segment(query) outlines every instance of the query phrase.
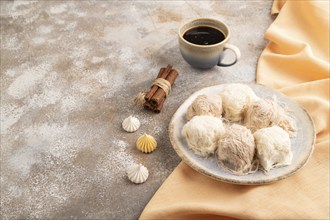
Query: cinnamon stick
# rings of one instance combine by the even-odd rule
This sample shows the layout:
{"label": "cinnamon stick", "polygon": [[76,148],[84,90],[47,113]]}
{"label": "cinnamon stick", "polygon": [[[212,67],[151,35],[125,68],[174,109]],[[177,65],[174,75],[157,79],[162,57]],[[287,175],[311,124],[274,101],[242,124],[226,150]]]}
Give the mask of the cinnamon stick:
{"label": "cinnamon stick", "polygon": [[[172,70],[172,65],[168,64],[166,68],[161,68],[158,74],[157,78],[161,78],[166,79],[166,78],[170,72],[171,68]],[[159,87],[155,85],[153,85],[149,91],[145,96],[145,100],[148,101],[149,101],[156,92]]]}
{"label": "cinnamon stick", "polygon": [[[150,101],[152,106],[159,106],[160,103],[166,98],[166,94],[163,89],[159,88],[158,88],[154,95],[151,97]],[[172,86],[174,82],[178,75],[178,72],[174,69],[173,68],[165,79],[166,79]]]}
{"label": "cinnamon stick", "polygon": [[164,102],[165,102],[165,98],[161,100],[159,104],[155,107],[153,111],[156,113],[160,113],[162,108],[163,108]]}
{"label": "cinnamon stick", "polygon": [[161,101],[158,106],[154,106],[148,101],[146,101],[143,105],[146,110],[150,110],[156,113],[160,113],[165,101],[165,99],[161,100]]}
{"label": "cinnamon stick", "polygon": [[[147,101],[151,100],[150,99],[154,94],[157,90],[159,88],[155,85],[152,85],[152,86],[149,91],[145,96],[144,99]],[[157,76],[157,78],[165,78],[167,76],[165,70],[167,69],[165,68],[161,68]]]}
{"label": "cinnamon stick", "polygon": [[143,105],[146,110],[150,110],[154,111],[154,107],[152,106],[150,102],[146,101]]}

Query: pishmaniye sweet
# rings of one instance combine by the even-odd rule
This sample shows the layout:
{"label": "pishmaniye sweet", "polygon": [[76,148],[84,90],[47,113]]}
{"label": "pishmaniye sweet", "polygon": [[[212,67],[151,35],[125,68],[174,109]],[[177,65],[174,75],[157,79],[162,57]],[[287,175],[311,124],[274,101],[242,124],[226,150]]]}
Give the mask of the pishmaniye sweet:
{"label": "pishmaniye sweet", "polygon": [[277,125],[286,131],[291,137],[295,136],[296,130],[297,130],[295,121],[275,100],[271,99],[260,99],[251,103],[246,109],[244,119],[244,123],[253,133],[259,129]]}
{"label": "pishmaniye sweet", "polygon": [[230,121],[235,122],[239,122],[243,120],[243,116],[244,111],[248,104],[259,99],[260,99],[249,86],[248,86],[244,84],[234,83],[232,84],[228,84],[226,85],[221,93],[222,100],[223,116],[225,118]]}
{"label": "pishmaniye sweet", "polygon": [[183,126],[181,132],[187,143],[187,145],[196,155],[207,158],[214,155],[219,168],[229,173],[236,175],[245,175],[257,172],[260,168],[266,174],[273,168],[290,165],[292,161],[291,141],[290,138],[295,136],[297,129],[295,119],[289,115],[287,110],[279,104],[276,97],[263,99],[257,96],[253,90],[247,84],[232,83],[224,85],[220,93],[212,95],[208,94],[202,94],[197,96],[188,107],[184,116],[186,122]]}
{"label": "pishmaniye sweet", "polygon": [[216,117],[210,116],[195,116],[183,126],[182,135],[185,137],[189,147],[198,155],[205,157],[207,157],[213,154],[216,148],[216,143],[219,138],[224,134],[225,130],[221,119]]}
{"label": "pishmaniye sweet", "polygon": [[272,168],[290,165],[292,160],[291,143],[288,133],[279,126],[272,126],[272,127],[260,129],[254,133],[255,143],[256,141],[257,154],[260,164],[266,173],[270,171]]}
{"label": "pishmaniye sweet", "polygon": [[191,120],[194,116],[199,115],[207,115],[217,117],[221,117],[222,113],[222,103],[221,96],[217,95],[199,95],[193,102],[189,107],[186,114],[186,118],[187,120]]}
{"label": "pishmaniye sweet", "polygon": [[253,135],[249,129],[244,126],[237,124],[231,124],[226,126],[225,125],[226,130],[224,135],[219,139],[218,143],[218,147],[216,153],[217,160],[220,167],[234,174],[243,175],[255,172],[258,168],[253,161],[254,156],[255,152],[255,146],[254,139]]}

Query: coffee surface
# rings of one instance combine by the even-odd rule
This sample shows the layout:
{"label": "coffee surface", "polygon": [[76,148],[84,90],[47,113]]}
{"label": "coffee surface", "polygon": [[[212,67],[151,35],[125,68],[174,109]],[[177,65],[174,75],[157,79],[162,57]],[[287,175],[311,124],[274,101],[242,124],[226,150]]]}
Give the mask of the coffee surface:
{"label": "coffee surface", "polygon": [[191,43],[199,45],[210,45],[218,43],[224,40],[225,39],[225,35],[219,30],[218,29],[206,26],[198,26],[200,27],[195,27],[188,30],[184,33],[183,38]]}

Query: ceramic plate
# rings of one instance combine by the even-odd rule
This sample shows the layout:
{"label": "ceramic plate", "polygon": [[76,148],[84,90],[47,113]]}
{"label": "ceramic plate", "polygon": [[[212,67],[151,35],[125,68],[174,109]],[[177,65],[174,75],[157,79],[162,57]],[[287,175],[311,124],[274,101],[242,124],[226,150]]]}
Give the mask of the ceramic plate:
{"label": "ceramic plate", "polygon": [[279,92],[264,86],[256,84],[248,84],[260,98],[271,98],[276,95],[279,103],[284,103],[290,109],[290,113],[294,118],[297,124],[298,129],[296,137],[291,138],[291,147],[293,155],[292,164],[288,166],[273,169],[267,174],[260,170],[255,173],[242,176],[231,174],[223,170],[217,165],[215,156],[204,158],[197,155],[189,148],[185,139],[181,132],[183,127],[186,122],[185,115],[188,108],[198,95],[205,94],[220,94],[223,89],[225,84],[205,88],[198,91],[193,94],[180,106],[171,119],[169,126],[169,134],[170,140],[175,150],[182,160],[192,168],[201,173],[217,180],[237,184],[249,185],[260,184],[268,184],[285,178],[295,173],[307,163],[313,151],[315,139],[315,130],[313,122],[308,113],[296,102]]}

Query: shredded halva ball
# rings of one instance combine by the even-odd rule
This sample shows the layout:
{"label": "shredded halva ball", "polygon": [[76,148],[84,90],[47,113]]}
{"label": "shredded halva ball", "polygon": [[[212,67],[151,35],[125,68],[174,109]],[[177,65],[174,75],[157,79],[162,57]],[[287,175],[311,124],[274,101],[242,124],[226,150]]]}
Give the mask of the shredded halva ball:
{"label": "shredded halva ball", "polygon": [[292,161],[291,142],[288,133],[279,126],[273,126],[268,128],[263,128],[257,131],[253,134],[255,139],[257,151],[257,156],[261,165],[267,174],[272,168],[290,165]]}
{"label": "shredded halva ball", "polygon": [[216,117],[210,116],[195,116],[183,126],[182,134],[186,139],[189,147],[198,155],[203,157],[207,157],[214,153],[218,139],[224,134],[225,130],[221,119]]}
{"label": "shredded halva ball", "polygon": [[261,99],[251,103],[247,108],[245,114],[244,120],[244,124],[253,132],[257,131],[259,129],[277,125],[286,131],[289,135],[291,137],[295,136],[297,128],[296,129],[296,124],[294,120],[275,100],[269,99]]}
{"label": "shredded halva ball", "polygon": [[191,120],[191,118],[197,115],[208,115],[217,117],[221,117],[222,111],[222,103],[221,96],[217,95],[199,95],[193,102],[189,107],[186,114],[186,118],[187,120]]}
{"label": "shredded halva ball", "polygon": [[253,162],[255,151],[255,144],[253,135],[249,129],[244,126],[237,124],[231,124],[225,127],[225,134],[219,139],[216,154],[219,166],[225,170],[237,175],[245,175],[257,171],[258,167],[256,163]]}
{"label": "shredded halva ball", "polygon": [[233,122],[238,122],[242,121],[244,116],[243,114],[246,107],[252,102],[259,99],[259,98],[249,86],[242,84],[236,83],[232,83],[234,84],[228,84],[226,85],[221,93],[222,100],[223,116],[225,118]]}

